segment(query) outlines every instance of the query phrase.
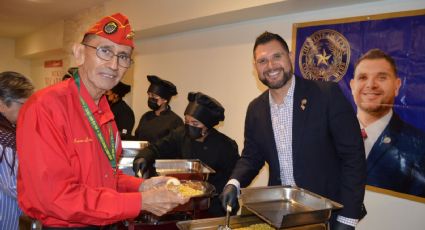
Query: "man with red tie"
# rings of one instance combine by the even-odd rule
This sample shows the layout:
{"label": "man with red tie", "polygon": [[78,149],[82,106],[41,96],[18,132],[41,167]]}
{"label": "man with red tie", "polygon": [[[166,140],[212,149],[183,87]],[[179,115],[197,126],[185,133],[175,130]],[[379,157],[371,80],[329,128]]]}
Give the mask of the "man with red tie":
{"label": "man with red tie", "polygon": [[378,49],[372,49],[362,56],[355,65],[354,78],[350,81],[350,85],[355,102],[357,106],[357,116],[361,126],[367,159],[367,184],[373,186],[408,194],[425,197],[425,134],[421,131],[402,120],[393,110],[395,99],[399,94],[399,90],[401,86],[401,80],[397,74],[396,64],[393,58],[382,51]]}

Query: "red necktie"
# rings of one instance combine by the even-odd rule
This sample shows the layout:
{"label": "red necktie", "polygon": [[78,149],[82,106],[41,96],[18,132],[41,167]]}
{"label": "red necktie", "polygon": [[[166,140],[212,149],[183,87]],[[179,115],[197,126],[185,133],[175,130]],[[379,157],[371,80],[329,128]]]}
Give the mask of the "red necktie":
{"label": "red necktie", "polygon": [[362,138],[365,139],[367,138],[367,134],[364,128],[362,128],[361,131]]}

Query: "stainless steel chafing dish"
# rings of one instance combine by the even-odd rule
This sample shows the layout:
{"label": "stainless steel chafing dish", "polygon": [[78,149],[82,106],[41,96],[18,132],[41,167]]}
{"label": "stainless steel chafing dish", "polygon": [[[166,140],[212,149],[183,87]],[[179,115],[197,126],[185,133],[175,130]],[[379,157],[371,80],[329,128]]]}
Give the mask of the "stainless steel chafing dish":
{"label": "stainless steel chafing dish", "polygon": [[156,171],[158,175],[172,176],[182,180],[195,180],[206,181],[210,173],[215,173],[214,170],[197,159],[162,159],[164,160],[157,159],[154,164]]}
{"label": "stainless steel chafing dish", "polygon": [[342,205],[323,197],[301,188],[286,186],[274,186],[270,187],[262,187],[241,189],[241,198],[243,203],[243,207],[255,214],[263,220],[276,228],[284,228],[310,224],[323,223],[327,222],[331,215],[331,210],[342,208]]}
{"label": "stainless steel chafing dish", "polygon": [[[202,219],[194,220],[189,220],[181,221],[177,222],[178,229],[183,230],[217,230],[219,226],[223,225],[225,221],[224,216],[219,218]],[[230,217],[230,226],[232,230],[237,230],[238,228],[242,228],[251,226],[255,224],[260,224],[264,223],[262,219],[254,215],[248,215],[244,216],[234,216]],[[285,228],[283,229],[290,230],[326,230],[327,228],[326,223],[318,223],[320,224],[315,224],[297,227]]]}
{"label": "stainless steel chafing dish", "polygon": [[134,158],[140,150],[148,146],[149,144],[149,142],[145,141],[122,141],[123,155],[123,157],[132,157]]}
{"label": "stainless steel chafing dish", "polygon": [[[242,209],[242,216],[231,217],[230,222],[230,228],[235,229],[245,227],[253,224],[266,223],[276,229],[296,229],[323,230],[327,229],[327,224],[333,209],[341,209],[342,205],[323,197],[301,188],[285,186],[274,186],[270,187],[258,187],[242,189],[241,193]],[[226,222],[224,218],[216,218],[212,219],[208,219],[178,222],[177,225],[181,230],[190,229],[212,229],[216,230],[218,225],[222,225]]]}
{"label": "stainless steel chafing dish", "polygon": [[118,166],[125,174],[132,175],[133,177],[134,173],[132,169],[132,166],[134,158],[139,152],[141,150],[149,145],[150,144],[146,141],[122,141],[122,146],[123,150],[122,155],[119,161]]}

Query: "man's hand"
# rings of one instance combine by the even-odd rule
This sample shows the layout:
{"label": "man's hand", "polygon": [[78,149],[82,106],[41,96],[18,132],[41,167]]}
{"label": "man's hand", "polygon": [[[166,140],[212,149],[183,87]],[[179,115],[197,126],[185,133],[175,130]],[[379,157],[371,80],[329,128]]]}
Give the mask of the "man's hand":
{"label": "man's hand", "polygon": [[174,177],[162,176],[157,176],[159,177],[154,177],[144,180],[139,187],[139,191],[142,192],[152,189],[156,187],[164,186],[168,180],[172,179],[172,178],[176,179]]}
{"label": "man's hand", "polygon": [[157,216],[161,216],[172,210],[172,209],[181,204],[188,202],[190,198],[188,197],[184,197],[176,193],[169,190],[164,186],[154,187],[152,189],[146,190],[142,192],[142,210],[150,212]]}
{"label": "man's hand", "polygon": [[341,222],[336,221],[333,228],[330,229],[333,230],[354,230],[355,228],[355,227],[341,223]]}
{"label": "man's hand", "polygon": [[[135,172],[135,176],[138,177],[140,177],[147,178],[142,175],[146,175],[147,172],[149,167],[147,160],[144,159],[146,158],[139,158],[133,161],[133,171]],[[140,176],[139,174],[139,169],[141,174]]]}
{"label": "man's hand", "polygon": [[234,214],[238,211],[239,207],[238,199],[237,194],[237,190],[236,186],[232,185],[233,184],[229,184],[224,187],[223,191],[220,195],[220,201],[221,199],[223,209],[226,210],[226,206],[229,205],[232,207],[232,214]]}

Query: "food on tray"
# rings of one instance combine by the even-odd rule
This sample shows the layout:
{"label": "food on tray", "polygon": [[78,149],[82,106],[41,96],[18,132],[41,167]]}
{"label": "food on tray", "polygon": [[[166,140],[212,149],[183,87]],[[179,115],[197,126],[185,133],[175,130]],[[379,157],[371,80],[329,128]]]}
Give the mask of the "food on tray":
{"label": "food on tray", "polygon": [[171,185],[169,184],[176,185],[180,185],[181,184],[179,180],[176,178],[172,178],[168,180],[167,179],[166,185]]}
{"label": "food on tray", "polygon": [[167,180],[166,188],[170,190],[180,194],[185,197],[192,197],[202,195],[204,194],[204,190],[205,190],[201,183],[197,182],[185,181],[181,183],[177,184],[176,185],[174,180],[174,182],[167,183],[169,182]]}
{"label": "food on tray", "polygon": [[250,225],[246,227],[239,228],[233,229],[236,230],[275,230],[274,228],[267,224],[263,223],[261,224],[256,224]]}

